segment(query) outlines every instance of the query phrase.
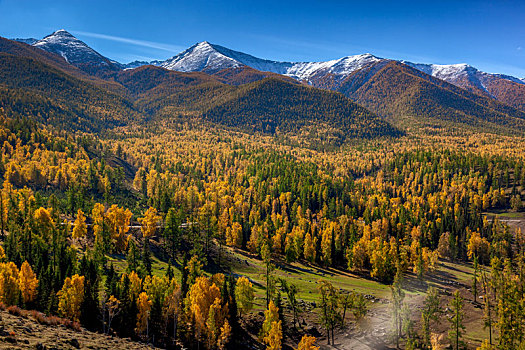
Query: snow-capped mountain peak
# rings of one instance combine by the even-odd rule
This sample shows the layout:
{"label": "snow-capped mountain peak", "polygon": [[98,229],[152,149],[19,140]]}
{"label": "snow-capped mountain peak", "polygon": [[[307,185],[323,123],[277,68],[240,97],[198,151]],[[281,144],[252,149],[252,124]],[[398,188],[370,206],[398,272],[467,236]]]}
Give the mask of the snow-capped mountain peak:
{"label": "snow-capped mountain peak", "polygon": [[66,61],[72,64],[89,64],[99,66],[108,66],[112,63],[106,58],[75,37],[70,33],[64,29],[60,29],[38,41],[32,45],[46,51],[61,55]]}
{"label": "snow-capped mountain peak", "polygon": [[511,76],[500,74],[495,74],[483,72],[470,65],[465,63],[444,65],[436,64],[421,64],[404,61],[401,62],[430,75],[458,86],[469,89],[473,88],[488,94],[490,95],[488,86],[495,80],[500,79],[505,79],[520,84],[524,84],[525,82],[517,78]]}
{"label": "snow-capped mountain peak", "polygon": [[242,66],[243,64],[230,57],[227,56],[218,51],[215,47],[206,41],[203,41],[192,46],[186,50],[160,64],[159,66],[172,70],[187,72],[194,71],[216,71],[227,68],[232,68]]}

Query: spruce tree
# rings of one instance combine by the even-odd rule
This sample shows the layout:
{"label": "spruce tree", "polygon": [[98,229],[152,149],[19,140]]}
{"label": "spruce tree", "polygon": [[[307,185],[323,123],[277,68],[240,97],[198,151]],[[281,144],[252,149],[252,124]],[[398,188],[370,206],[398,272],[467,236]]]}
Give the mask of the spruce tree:
{"label": "spruce tree", "polygon": [[463,331],[465,331],[465,327],[463,323],[464,316],[463,305],[464,301],[459,292],[459,290],[456,290],[453,295],[453,298],[450,303],[450,308],[453,314],[449,321],[450,322],[449,339],[452,345],[453,345],[453,349],[458,350],[465,345],[462,340]]}

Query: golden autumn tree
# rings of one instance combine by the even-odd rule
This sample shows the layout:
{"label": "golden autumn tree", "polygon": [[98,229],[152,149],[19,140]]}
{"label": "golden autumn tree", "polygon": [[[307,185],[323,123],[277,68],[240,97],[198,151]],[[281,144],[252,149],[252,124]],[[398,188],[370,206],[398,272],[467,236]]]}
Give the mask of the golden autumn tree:
{"label": "golden autumn tree", "polygon": [[177,282],[174,277],[170,282],[167,291],[164,303],[163,313],[165,318],[167,321],[171,319],[174,325],[173,330],[173,337],[176,338],[178,316],[180,315],[181,311],[181,287]]}
{"label": "golden autumn tree", "polygon": [[40,234],[46,237],[50,234],[52,229],[54,228],[55,224],[50,212],[45,208],[41,207],[34,211],[34,215],[35,223]]}
{"label": "golden autumn tree", "polygon": [[232,225],[227,227],[226,230],[226,244],[229,246],[240,248],[242,247],[243,237],[242,228],[241,224],[237,222],[233,222]]}
{"label": "golden autumn tree", "polygon": [[137,303],[138,312],[137,316],[136,331],[139,336],[143,334],[148,331],[148,325],[152,302],[144,291],[138,296]]}
{"label": "golden autumn tree", "polygon": [[210,305],[206,322],[206,328],[208,339],[208,347],[213,348],[217,343],[221,331],[221,327],[224,323],[226,314],[226,310],[222,307],[220,298],[216,298],[212,305]]}
{"label": "golden autumn tree", "polygon": [[59,299],[58,304],[58,310],[60,314],[64,317],[68,318],[75,321],[79,321],[81,312],[81,305],[84,299],[84,276],[80,276],[76,274],[71,277],[67,277],[64,282],[62,289],[57,293]]}
{"label": "golden autumn tree", "polygon": [[207,323],[210,311],[210,308],[218,298],[220,302],[221,295],[220,290],[208,277],[198,277],[190,289],[186,301],[190,315],[190,319],[193,319],[195,323],[195,328],[196,334],[199,340],[202,339],[203,335],[207,334],[208,329],[208,325]]}
{"label": "golden autumn tree", "polygon": [[141,225],[141,231],[144,237],[147,238],[151,237],[155,235],[158,224],[161,218],[157,213],[157,209],[151,207],[145,212],[144,217],[137,219]]}
{"label": "golden autumn tree", "polygon": [[138,297],[142,288],[142,280],[135,271],[132,271],[129,275],[129,286],[130,284],[129,291],[132,300],[136,300]]}
{"label": "golden autumn tree", "polygon": [[35,298],[37,294],[38,280],[30,265],[26,260],[21,267],[18,281],[23,301],[25,304],[32,302]]}
{"label": "golden autumn tree", "polygon": [[260,338],[264,340],[264,339],[269,333],[271,329],[274,322],[278,322],[279,320],[279,308],[274,304],[273,300],[271,300],[268,305],[268,309],[264,312],[265,316],[265,319],[262,326]]}
{"label": "golden autumn tree", "polygon": [[254,289],[252,283],[246,277],[242,276],[237,280],[235,288],[235,296],[240,315],[249,312],[253,307],[254,293]]}
{"label": "golden autumn tree", "polygon": [[106,243],[104,238],[105,234],[104,220],[106,216],[105,209],[104,205],[96,202],[92,210],[93,228],[94,235],[95,237],[95,241],[97,245],[102,246]]}
{"label": "golden autumn tree", "polygon": [[143,288],[149,297],[153,300],[158,300],[163,299],[166,292],[170,284],[168,277],[164,276],[160,277],[156,276],[149,276],[149,275],[145,277],[143,284]]}
{"label": "golden autumn tree", "polygon": [[197,277],[201,276],[203,273],[203,264],[198,255],[193,255],[189,261],[187,267],[186,265],[186,269],[188,272],[188,284],[190,285],[194,283],[196,281]]}
{"label": "golden autumn tree", "polygon": [[132,212],[128,209],[121,208],[116,205],[112,205],[109,209],[107,213],[107,217],[109,222],[109,226],[111,231],[111,238],[115,248],[116,252],[125,252],[127,248],[129,238],[127,234],[130,228],[130,220],[132,216]]}
{"label": "golden autumn tree", "polygon": [[297,349],[295,350],[319,350],[319,347],[314,345],[316,341],[316,337],[312,336],[304,335],[299,343]]}
{"label": "golden autumn tree", "polygon": [[267,345],[266,349],[269,350],[280,350],[282,347],[282,321],[279,320],[278,322],[272,322],[271,325],[270,329],[268,333],[264,338],[263,340],[266,345]]}
{"label": "golden autumn tree", "polygon": [[312,264],[315,260],[316,255],[315,250],[314,239],[313,241],[312,236],[309,232],[305,235],[304,242],[304,248],[303,246],[304,253],[304,257]]}
{"label": "golden autumn tree", "polygon": [[19,271],[16,265],[12,262],[8,262],[6,263],[0,263],[0,302],[1,302],[7,305],[16,305],[18,302],[20,292],[18,280],[19,276]]}
{"label": "golden autumn tree", "polygon": [[72,238],[75,239],[79,239],[85,236],[86,236],[87,232],[86,217],[80,208],[77,213],[77,215],[72,232]]}
{"label": "golden autumn tree", "polygon": [[490,248],[490,244],[486,238],[482,237],[478,231],[473,231],[475,232],[471,232],[467,247],[467,254],[469,259],[474,259],[474,256],[476,256],[483,262],[487,262],[489,257]]}
{"label": "golden autumn tree", "polygon": [[232,333],[232,329],[227,319],[226,321],[225,319],[224,324],[221,328],[220,334],[218,339],[217,342],[217,348],[220,350],[225,350],[228,343],[229,343]]}
{"label": "golden autumn tree", "polygon": [[2,246],[0,244],[0,263],[5,261],[6,259],[5,251],[4,250]]}

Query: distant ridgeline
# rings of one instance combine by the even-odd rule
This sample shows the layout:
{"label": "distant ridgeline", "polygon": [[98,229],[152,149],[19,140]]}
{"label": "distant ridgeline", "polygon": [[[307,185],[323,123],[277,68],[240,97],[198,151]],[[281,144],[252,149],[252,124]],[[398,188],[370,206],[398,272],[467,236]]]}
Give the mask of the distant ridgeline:
{"label": "distant ridgeline", "polygon": [[[369,54],[350,56],[327,62],[279,62],[261,59],[206,42],[200,43],[165,61],[153,61],[149,66],[139,61],[126,66],[103,56],[63,29],[40,40],[0,41],[0,52],[4,54],[1,67],[4,109],[20,115],[28,115],[29,110],[38,111],[39,120],[65,128],[92,131],[180,116],[193,117],[245,132],[319,134],[326,134],[326,139],[339,144],[349,138],[401,135],[407,127],[412,132],[430,127],[510,134],[523,134],[525,127],[525,83],[518,78],[481,72],[467,65],[422,65],[379,58]],[[340,92],[354,102],[368,109],[367,111],[339,95],[305,88],[304,84],[323,89]],[[268,78],[274,79],[260,84],[255,83]]]}

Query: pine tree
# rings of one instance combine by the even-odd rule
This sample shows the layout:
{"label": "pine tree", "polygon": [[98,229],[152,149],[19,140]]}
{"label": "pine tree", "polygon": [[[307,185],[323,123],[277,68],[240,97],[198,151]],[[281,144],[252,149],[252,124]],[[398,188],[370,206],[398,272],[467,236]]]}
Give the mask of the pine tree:
{"label": "pine tree", "polygon": [[152,274],[152,269],[151,252],[149,248],[149,237],[145,237],[144,240],[142,255],[142,262],[144,270],[148,276]]}
{"label": "pine tree", "polygon": [[93,256],[93,253],[89,251],[82,257],[79,268],[79,273],[85,277],[84,290],[84,299],[81,308],[81,323],[87,328],[91,330],[97,330],[99,326],[99,315],[98,311],[99,295],[99,282],[100,284],[99,268],[97,262]]}
{"label": "pine tree", "polygon": [[394,335],[396,344],[396,348],[400,349],[399,348],[399,339],[402,335],[402,312],[404,301],[405,294],[402,288],[402,275],[400,270],[398,269],[393,283],[391,287],[392,301],[392,309],[394,328]]}
{"label": "pine tree", "polygon": [[139,267],[140,257],[140,253],[133,239],[130,239],[128,247],[128,252],[126,257],[127,267],[127,271],[130,272],[134,271],[138,271]]}
{"label": "pine tree", "polygon": [[458,350],[463,346],[462,336],[465,329],[463,322],[464,315],[463,308],[463,299],[460,294],[458,289],[453,293],[453,298],[450,303],[450,308],[453,314],[449,321],[451,325],[451,329],[449,331],[449,339],[453,346],[453,349]]}
{"label": "pine tree", "polygon": [[474,266],[474,273],[472,279],[472,291],[475,304],[476,302],[477,304],[478,294],[478,279],[479,267],[477,255],[474,255],[473,268]]}
{"label": "pine tree", "polygon": [[492,307],[493,309],[492,302],[492,295],[490,283],[487,276],[485,272],[483,272],[481,278],[483,288],[484,296],[484,329],[488,328],[489,334],[489,343],[492,347],[493,343],[492,334],[493,322]]}
{"label": "pine tree", "polygon": [[299,312],[299,307],[298,302],[296,297],[298,292],[298,290],[297,286],[291,283],[286,282],[286,280],[282,279],[280,279],[281,286],[286,294],[289,305],[291,310],[292,310],[293,322],[294,327],[296,327],[296,323],[298,322]]}
{"label": "pine tree", "polygon": [[435,287],[430,287],[425,298],[422,311],[421,320],[422,336],[423,344],[428,348],[431,344],[430,345],[431,337],[431,321],[437,322],[439,318],[441,311],[438,291]]}
{"label": "pine tree", "polygon": [[266,292],[266,305],[269,305],[271,298],[272,298],[275,286],[274,287],[273,273],[274,267],[271,261],[271,254],[269,245],[265,242],[261,249],[261,256],[265,265],[265,270]]}
{"label": "pine tree", "polygon": [[323,280],[319,280],[319,289],[321,296],[321,300],[320,304],[321,310],[320,319],[321,323],[325,326],[327,333],[327,337],[328,345],[330,345],[330,337],[331,335],[332,345],[334,341],[334,330],[336,326],[341,323],[341,315],[339,312],[339,308],[340,304],[339,301],[340,297],[337,291],[330,282]]}
{"label": "pine tree", "polygon": [[180,244],[180,234],[181,236],[180,227],[181,221],[180,219],[181,215],[180,210],[178,213],[175,208],[170,208],[166,216],[165,221],[165,227],[163,232],[164,238],[169,249],[171,259],[175,261],[176,254]]}

